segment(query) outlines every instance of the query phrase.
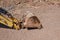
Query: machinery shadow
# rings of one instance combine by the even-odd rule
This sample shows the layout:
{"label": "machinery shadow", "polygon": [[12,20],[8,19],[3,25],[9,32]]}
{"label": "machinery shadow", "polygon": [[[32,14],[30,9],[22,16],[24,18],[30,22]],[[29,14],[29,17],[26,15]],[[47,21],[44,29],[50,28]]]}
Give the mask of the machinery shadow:
{"label": "machinery shadow", "polygon": [[0,14],[5,14],[6,15],[8,13],[7,10],[6,10],[2,8],[0,8]]}
{"label": "machinery shadow", "polygon": [[0,24],[0,28],[2,28],[13,29],[1,23]]}
{"label": "machinery shadow", "polygon": [[11,16],[12,18],[12,16],[8,11],[3,8],[0,7],[0,15],[5,14],[3,15]]}

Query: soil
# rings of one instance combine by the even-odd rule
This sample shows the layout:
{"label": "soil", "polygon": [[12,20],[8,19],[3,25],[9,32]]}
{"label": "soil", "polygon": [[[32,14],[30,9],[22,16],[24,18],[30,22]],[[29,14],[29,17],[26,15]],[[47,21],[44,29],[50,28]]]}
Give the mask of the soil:
{"label": "soil", "polygon": [[[16,17],[19,21],[20,17],[22,20],[22,15],[23,15],[28,11],[32,12],[33,13],[38,17],[41,22],[43,26],[43,28],[39,30],[40,29],[29,30],[25,29],[17,30],[12,29],[0,28],[0,40],[60,40],[60,6],[55,4],[54,5],[45,3],[43,2],[41,2],[39,6],[31,6],[31,4],[29,5],[28,3],[27,6],[24,4],[25,6],[22,5],[20,8],[20,4],[17,6],[16,7],[13,11],[14,12],[10,11],[14,14],[11,14],[15,16],[13,17]],[[56,2],[55,1],[55,3],[56,3]],[[38,2],[38,4],[39,4],[39,3]],[[22,8],[21,9],[21,7],[22,7]]]}

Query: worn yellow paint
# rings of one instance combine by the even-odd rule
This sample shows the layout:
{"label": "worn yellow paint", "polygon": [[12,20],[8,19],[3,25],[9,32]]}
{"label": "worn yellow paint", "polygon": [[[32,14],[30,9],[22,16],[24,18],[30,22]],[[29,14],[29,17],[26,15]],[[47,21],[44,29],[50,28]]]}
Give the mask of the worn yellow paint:
{"label": "worn yellow paint", "polygon": [[18,22],[19,24],[18,20],[12,17],[13,18],[6,17],[2,15],[0,15],[0,23],[1,23],[8,26],[8,27],[12,28],[12,27],[16,29],[16,30],[20,29],[19,25]]}

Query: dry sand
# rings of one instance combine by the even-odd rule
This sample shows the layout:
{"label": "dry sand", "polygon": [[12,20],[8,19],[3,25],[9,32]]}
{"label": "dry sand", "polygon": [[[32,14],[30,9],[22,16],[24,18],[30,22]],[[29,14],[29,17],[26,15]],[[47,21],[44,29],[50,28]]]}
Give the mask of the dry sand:
{"label": "dry sand", "polygon": [[32,30],[28,30],[24,29],[18,30],[10,29],[0,28],[0,40],[60,40],[60,7],[55,5],[50,5],[46,6],[41,6],[37,8],[26,8],[22,9],[23,12],[27,11],[27,10],[32,12],[35,13],[35,14],[40,20],[43,26],[44,27],[40,30],[38,29]]}

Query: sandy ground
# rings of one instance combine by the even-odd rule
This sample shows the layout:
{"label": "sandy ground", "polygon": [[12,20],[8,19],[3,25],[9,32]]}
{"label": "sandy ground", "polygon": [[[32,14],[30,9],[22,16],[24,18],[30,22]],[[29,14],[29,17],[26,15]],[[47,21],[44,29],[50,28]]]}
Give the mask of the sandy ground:
{"label": "sandy ground", "polygon": [[39,29],[31,30],[22,29],[20,30],[8,29],[0,28],[0,40],[60,40],[60,7],[53,5],[55,6],[51,5],[49,6],[41,6],[37,8],[25,8],[22,10],[23,12],[28,10],[29,11],[34,12],[32,13],[36,13],[35,14],[40,20],[43,26],[43,27],[40,31]]}

